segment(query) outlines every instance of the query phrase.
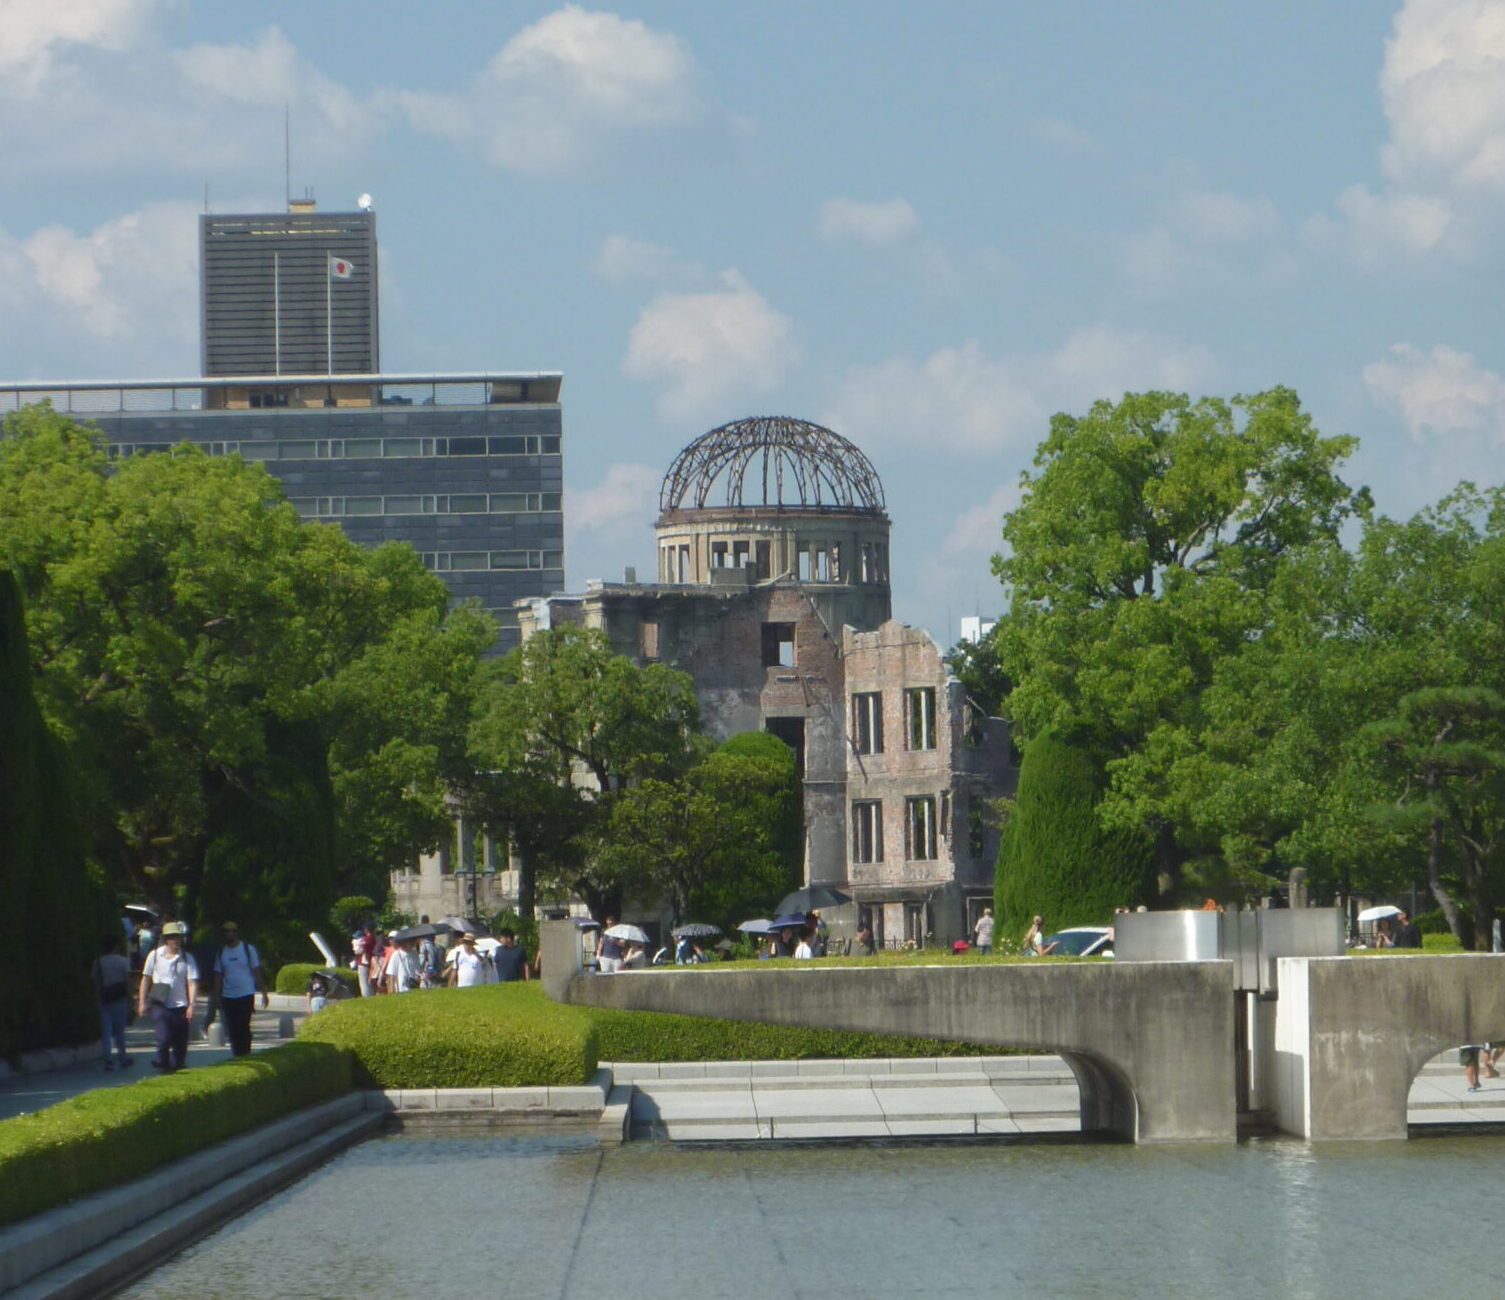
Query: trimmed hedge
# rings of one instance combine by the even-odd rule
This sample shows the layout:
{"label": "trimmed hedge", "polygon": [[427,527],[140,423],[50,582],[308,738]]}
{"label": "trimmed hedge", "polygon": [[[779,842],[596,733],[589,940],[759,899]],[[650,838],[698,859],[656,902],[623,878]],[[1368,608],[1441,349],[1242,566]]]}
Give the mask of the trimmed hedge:
{"label": "trimmed hedge", "polygon": [[381,1088],[579,1086],[594,1076],[598,1061],[597,1035],[588,1010],[549,1002],[538,987],[517,982],[464,989],[442,989],[332,1003],[301,1026],[298,1040],[334,1044],[354,1053],[357,1083]]}
{"label": "trimmed hedge", "polygon": [[388,1088],[577,1085],[590,1080],[600,1059],[649,1062],[994,1055],[1005,1049],[945,1040],[847,1032],[646,1012],[568,1006],[550,1001],[537,983],[515,983],[468,990],[442,990],[334,1004],[304,1023],[299,1038],[338,1044],[355,1054],[358,1082]]}
{"label": "trimmed hedge", "polygon": [[77,1197],[140,1177],[166,1164],[266,1122],[344,1093],[353,1085],[350,1054],[318,1042],[290,1044],[204,1068],[144,1079],[131,1085],[92,1091],[36,1112],[0,1121],[0,1224],[9,1223],[65,1203]]}
{"label": "trimmed hedge", "polygon": [[[308,980],[314,972],[327,972],[330,968],[322,964],[304,963],[291,963],[279,969],[274,984],[274,991],[280,994],[302,996],[305,992]],[[359,992],[358,974],[353,970],[339,967],[334,973],[354,991]]]}

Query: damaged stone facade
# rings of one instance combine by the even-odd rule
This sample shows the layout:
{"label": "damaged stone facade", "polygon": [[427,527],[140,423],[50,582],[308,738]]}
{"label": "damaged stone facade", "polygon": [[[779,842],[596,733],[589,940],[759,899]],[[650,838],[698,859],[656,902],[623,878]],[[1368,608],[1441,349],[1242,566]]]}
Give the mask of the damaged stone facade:
{"label": "damaged stone facade", "polygon": [[[990,904],[998,831],[987,802],[1012,792],[1018,772],[1006,724],[975,709],[930,635],[891,619],[888,522],[877,481],[859,450],[825,429],[815,456],[848,455],[862,467],[868,492],[828,502],[749,502],[740,482],[724,504],[695,505],[707,492],[670,490],[684,481],[679,462],[666,478],[657,535],[658,581],[591,582],[584,593],[552,596],[519,606],[520,635],[565,622],[600,629],[617,651],[640,662],[659,661],[690,675],[706,728],[719,738],[758,728],[780,736],[796,750],[804,784],[806,882],[842,888],[856,901],[825,914],[839,942],[866,920],[884,946],[946,944],[967,936],[983,906]],[[737,425],[712,432],[722,448]],[[802,469],[807,483],[827,466]],[[750,441],[766,431],[747,428]]]}

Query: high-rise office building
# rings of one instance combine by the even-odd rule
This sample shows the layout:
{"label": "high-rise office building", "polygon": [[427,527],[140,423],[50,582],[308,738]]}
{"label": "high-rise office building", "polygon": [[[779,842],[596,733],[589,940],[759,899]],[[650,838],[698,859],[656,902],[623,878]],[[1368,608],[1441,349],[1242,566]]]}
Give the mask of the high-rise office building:
{"label": "high-rise office building", "polygon": [[162,380],[0,383],[0,414],[47,397],[59,411],[100,427],[114,456],[147,455],[187,441],[213,454],[235,454],[264,463],[305,518],[336,523],[358,543],[408,542],[458,599],[475,598],[499,623],[498,651],[518,643],[515,601],[563,591],[561,374],[551,372],[382,373],[378,369],[375,224],[373,212],[318,214],[306,203],[286,215],[202,218],[203,377]]}
{"label": "high-rise office building", "polygon": [[205,215],[200,218],[202,372],[205,376],[367,374],[379,372],[378,277],[375,213],[371,211],[320,214],[311,200],[296,201],[287,214]]}

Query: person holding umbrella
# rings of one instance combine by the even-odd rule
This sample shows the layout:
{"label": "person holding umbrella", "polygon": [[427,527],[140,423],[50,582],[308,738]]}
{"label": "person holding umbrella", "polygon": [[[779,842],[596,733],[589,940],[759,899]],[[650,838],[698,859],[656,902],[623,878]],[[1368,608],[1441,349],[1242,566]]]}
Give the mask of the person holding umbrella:
{"label": "person holding umbrella", "polygon": [[616,917],[607,916],[605,925],[598,935],[595,953],[599,972],[603,974],[616,973],[622,969],[623,949],[622,943],[609,932],[616,927]]}

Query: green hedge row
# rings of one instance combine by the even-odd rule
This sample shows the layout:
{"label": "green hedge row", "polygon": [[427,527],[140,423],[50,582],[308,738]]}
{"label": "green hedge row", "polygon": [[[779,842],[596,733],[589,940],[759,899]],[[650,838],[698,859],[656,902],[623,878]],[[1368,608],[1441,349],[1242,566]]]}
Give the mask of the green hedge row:
{"label": "green hedge row", "polygon": [[[291,963],[279,969],[274,984],[274,991],[280,994],[302,996],[305,992],[309,977],[315,972],[331,970],[326,965],[307,963]],[[346,968],[337,968],[335,974],[353,990],[358,991],[359,983],[356,971]]]}
{"label": "green hedge row", "polygon": [[444,990],[334,1004],[304,1023],[299,1039],[334,1043],[354,1053],[358,1082],[387,1088],[579,1085],[592,1077],[599,1059],[651,1062],[718,1060],[775,1060],[999,1054],[999,1048],[950,1041],[783,1026],[667,1014],[568,1006],[549,1001],[538,984],[516,983],[464,990]]}
{"label": "green hedge row", "polygon": [[166,1164],[263,1123],[347,1092],[352,1085],[351,1055],[319,1042],[289,1044],[236,1060],[166,1076],[144,1078],[134,1084],[92,1091],[36,1112],[0,1121],[0,1224],[9,1223],[65,1203],[76,1197],[143,1176]]}
{"label": "green hedge row", "polygon": [[303,1023],[299,1040],[333,1044],[354,1053],[357,1083],[381,1088],[575,1086],[590,1080],[597,1068],[598,1052],[595,1027],[587,1010],[549,1002],[537,987],[517,982],[464,989],[443,989],[333,1003]]}

